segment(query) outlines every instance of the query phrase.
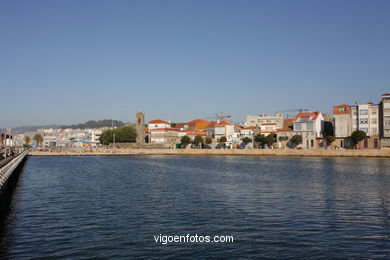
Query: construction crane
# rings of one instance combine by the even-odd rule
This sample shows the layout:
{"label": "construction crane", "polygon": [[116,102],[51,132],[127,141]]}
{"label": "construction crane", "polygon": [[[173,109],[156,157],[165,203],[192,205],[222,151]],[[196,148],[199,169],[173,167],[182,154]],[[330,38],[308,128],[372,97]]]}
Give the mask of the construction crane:
{"label": "construction crane", "polygon": [[226,119],[231,117],[231,115],[227,115],[223,112],[219,113],[221,114],[217,114],[216,112],[215,116],[209,117],[204,117],[201,119],[215,119],[219,121],[226,121]]}
{"label": "construction crane", "polygon": [[[309,109],[303,108],[298,108],[294,109],[289,109],[278,111],[282,113],[285,112],[296,112],[300,113],[304,111],[309,111]],[[289,118],[289,116],[287,113],[287,118]]]}

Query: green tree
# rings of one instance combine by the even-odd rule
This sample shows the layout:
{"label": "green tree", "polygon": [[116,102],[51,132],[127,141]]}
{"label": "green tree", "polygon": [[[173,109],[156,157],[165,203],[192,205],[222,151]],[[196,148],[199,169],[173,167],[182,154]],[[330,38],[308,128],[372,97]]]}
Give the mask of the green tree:
{"label": "green tree", "polygon": [[265,143],[265,137],[264,135],[259,133],[260,134],[255,135],[255,142],[257,142],[261,144]]}
{"label": "green tree", "polygon": [[272,144],[276,142],[276,138],[274,134],[271,134],[267,135],[264,139],[264,143],[268,145],[268,146],[272,146]]}
{"label": "green tree", "polygon": [[115,142],[119,143],[123,143],[134,142],[136,141],[137,134],[135,128],[131,126],[126,126],[118,128],[117,127],[114,131],[115,135]]}
{"label": "green tree", "polygon": [[182,147],[186,148],[191,141],[191,138],[190,137],[186,135],[187,136],[183,136],[180,141],[182,146]]}
{"label": "green tree", "polygon": [[113,142],[113,135],[114,131],[110,129],[108,130],[103,131],[99,139],[99,140],[102,145],[108,145]]}
{"label": "green tree", "polygon": [[206,137],[205,143],[207,144],[211,144],[212,142],[212,138],[210,137]]}
{"label": "green tree", "polygon": [[246,137],[242,139],[242,142],[246,145],[251,142],[252,142],[252,139],[248,137]]}
{"label": "green tree", "polygon": [[203,143],[204,143],[204,140],[202,136],[198,135],[196,136],[195,137],[193,143],[197,146],[198,146]]}
{"label": "green tree", "polygon": [[41,146],[43,142],[43,138],[41,134],[37,133],[36,133],[33,138],[39,147],[40,146]]}
{"label": "green tree", "polygon": [[107,145],[114,142],[114,133],[115,135],[115,142],[118,143],[122,143],[135,142],[136,140],[136,136],[137,136],[135,128],[131,126],[126,126],[118,128],[106,130],[101,134],[100,139],[99,138],[101,144],[106,145]]}
{"label": "green tree", "polygon": [[259,133],[260,134],[255,135],[254,140],[255,142],[259,144],[259,149],[261,145],[261,147],[266,143],[265,138],[265,136],[264,135]]}
{"label": "green tree", "polygon": [[290,140],[291,143],[295,146],[296,146],[302,143],[302,136],[300,135],[294,135]]}
{"label": "green tree", "polygon": [[28,136],[24,136],[24,138],[23,139],[25,144],[29,145],[31,141],[30,137]]}
{"label": "green tree", "polygon": [[365,132],[360,130],[357,130],[352,133],[351,138],[353,141],[355,145],[356,145],[361,141],[367,138],[367,136]]}
{"label": "green tree", "polygon": [[335,137],[331,136],[327,136],[326,138],[327,146],[329,146],[335,141]]}
{"label": "green tree", "polygon": [[222,136],[219,141],[220,143],[224,143],[227,142],[227,138],[224,136]]}

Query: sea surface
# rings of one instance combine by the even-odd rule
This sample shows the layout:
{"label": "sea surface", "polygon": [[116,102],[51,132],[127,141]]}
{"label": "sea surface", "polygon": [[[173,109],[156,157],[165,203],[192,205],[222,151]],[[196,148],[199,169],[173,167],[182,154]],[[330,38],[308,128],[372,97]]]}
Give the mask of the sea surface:
{"label": "sea surface", "polygon": [[[0,224],[0,258],[11,259],[191,259],[229,258],[276,259],[290,258],[309,259],[390,259],[390,160],[370,158],[321,158],[202,156],[113,156],[109,157],[28,157],[13,193],[11,204]],[[157,236],[232,236],[234,240],[229,243],[164,243],[154,241]]]}

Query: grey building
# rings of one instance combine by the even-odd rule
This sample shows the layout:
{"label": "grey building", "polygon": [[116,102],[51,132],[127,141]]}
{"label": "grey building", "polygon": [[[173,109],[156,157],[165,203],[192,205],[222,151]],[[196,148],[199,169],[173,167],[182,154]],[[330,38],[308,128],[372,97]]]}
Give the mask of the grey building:
{"label": "grey building", "polygon": [[381,147],[384,148],[390,149],[390,93],[385,93],[387,94],[383,94],[381,99],[379,113],[379,120],[380,124],[379,129],[381,141]]}

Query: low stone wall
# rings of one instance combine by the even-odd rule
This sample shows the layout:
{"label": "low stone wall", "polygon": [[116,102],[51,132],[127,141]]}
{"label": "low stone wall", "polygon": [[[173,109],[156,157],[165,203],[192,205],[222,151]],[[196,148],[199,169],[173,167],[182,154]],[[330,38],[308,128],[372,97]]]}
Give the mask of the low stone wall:
{"label": "low stone wall", "polygon": [[231,150],[227,149],[165,149],[106,149],[104,150],[94,150],[92,151],[88,150],[76,152],[62,151],[49,152],[35,151],[30,151],[28,155],[35,156],[99,156],[122,155],[223,155],[246,156],[297,156],[320,157],[390,157],[390,150],[325,150],[321,149],[309,150],[279,149],[235,149]]}

